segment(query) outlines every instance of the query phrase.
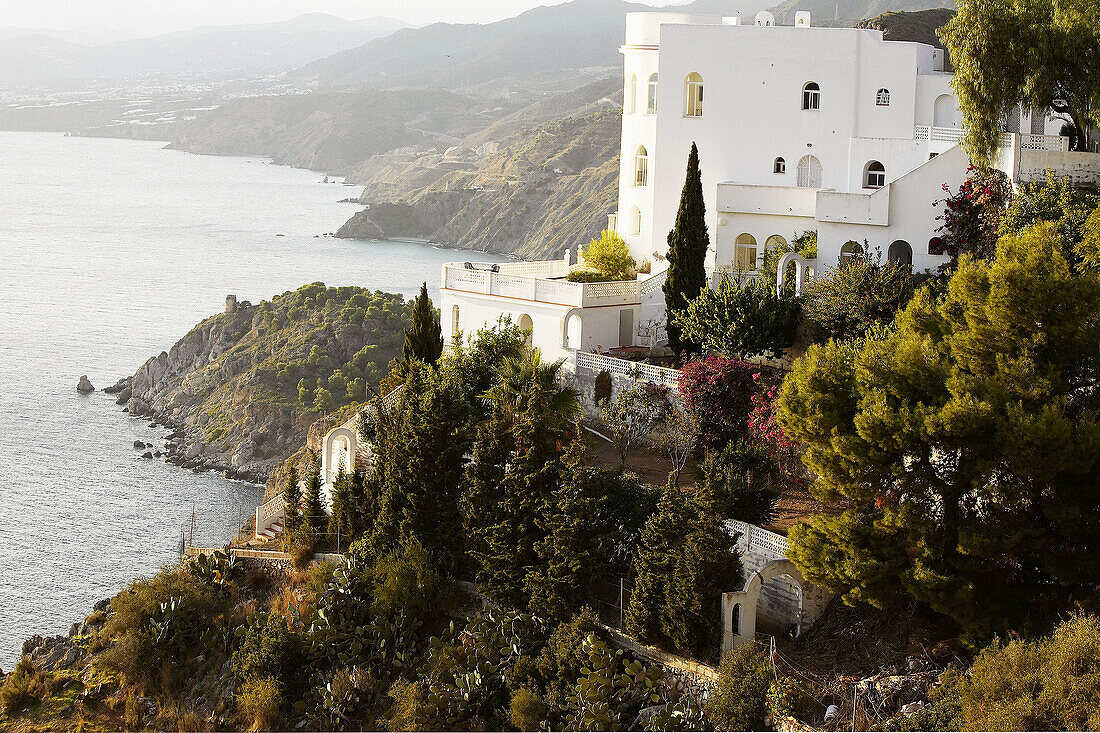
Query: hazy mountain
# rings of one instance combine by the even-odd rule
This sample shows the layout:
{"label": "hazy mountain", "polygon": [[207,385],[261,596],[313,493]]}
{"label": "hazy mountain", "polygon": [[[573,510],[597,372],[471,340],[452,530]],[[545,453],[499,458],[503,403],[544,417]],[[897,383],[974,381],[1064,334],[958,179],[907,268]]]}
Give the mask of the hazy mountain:
{"label": "hazy mountain", "polygon": [[811,12],[811,24],[837,24],[849,26],[862,19],[869,19],[887,12],[906,11],[917,11],[941,8],[954,8],[954,0],[787,0],[770,9],[779,24],[793,24],[795,11],[805,10]]}
{"label": "hazy mountain", "polygon": [[629,11],[654,10],[650,6],[616,0],[575,0],[559,5],[535,8],[516,17],[484,25],[437,23],[420,28],[403,30],[303,67],[292,75],[300,81],[339,86],[363,85],[410,86],[438,85],[453,88],[465,87],[509,75],[598,66],[613,67],[622,65],[618,49],[623,40],[625,15]]}
{"label": "hazy mountain", "polygon": [[133,36],[114,30],[98,24],[87,24],[79,27],[61,31],[52,29],[36,28],[0,27],[0,40],[5,40],[30,36],[43,36],[66,42],[87,46],[97,46],[112,42],[124,40]]}
{"label": "hazy mountain", "polygon": [[200,28],[148,38],[120,41],[89,47],[45,35],[10,38],[0,45],[0,85],[9,88],[31,86],[63,85],[91,81],[157,78],[169,82],[184,83],[196,78],[209,79],[266,74],[290,69],[365,43],[408,26],[401,21],[390,18],[373,18],[362,21],[349,21],[321,14],[310,14],[279,23]]}

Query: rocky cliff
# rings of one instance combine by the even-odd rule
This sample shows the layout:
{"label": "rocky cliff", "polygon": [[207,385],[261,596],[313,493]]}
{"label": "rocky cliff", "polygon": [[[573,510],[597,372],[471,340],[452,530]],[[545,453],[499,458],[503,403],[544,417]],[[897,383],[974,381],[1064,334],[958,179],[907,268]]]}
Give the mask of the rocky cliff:
{"label": "rocky cliff", "polygon": [[328,288],[316,282],[257,305],[244,303],[201,322],[167,351],[149,359],[135,374],[115,385],[119,400],[133,416],[149,417],[170,430],[165,447],[169,460],[197,470],[220,470],[230,476],[258,482],[266,481],[275,467],[304,443],[311,424],[342,406],[358,404],[383,375],[389,362],[399,353],[408,307],[400,296],[374,293],[355,287]]}
{"label": "rocky cliff", "polygon": [[456,145],[444,155],[378,158],[357,169],[357,179],[367,183],[362,199],[367,206],[342,227],[336,236],[348,238],[423,238],[449,246],[513,254],[528,258],[560,257],[566,247],[573,249],[600,233],[617,201],[620,110],[607,108],[595,114],[561,119],[515,132],[494,143],[484,143],[477,148]]}

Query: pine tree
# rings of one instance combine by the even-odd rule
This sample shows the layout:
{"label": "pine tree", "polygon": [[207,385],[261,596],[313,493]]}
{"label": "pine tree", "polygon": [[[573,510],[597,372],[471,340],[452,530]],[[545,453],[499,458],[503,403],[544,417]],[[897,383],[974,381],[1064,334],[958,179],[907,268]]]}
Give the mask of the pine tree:
{"label": "pine tree", "polygon": [[697,354],[701,349],[700,344],[683,340],[682,330],[673,317],[686,309],[689,302],[698,296],[707,285],[705,261],[710,242],[705,220],[705,207],[697,147],[693,142],[688,161],[686,178],[674,228],[669,234],[667,258],[669,262],[668,274],[663,286],[666,304],[669,347],[678,354],[684,351]]}
{"label": "pine tree", "polygon": [[303,497],[302,515],[302,522],[303,534],[312,539],[324,531],[326,524],[326,515],[321,494],[321,465],[316,453],[310,451],[310,468]]}
{"label": "pine tree", "polygon": [[647,522],[643,531],[634,567],[635,575],[633,592],[625,616],[626,629],[642,642],[669,645],[670,637],[665,631],[662,618],[669,594],[670,582],[675,570],[679,547],[690,531],[690,517],[687,511],[687,505],[681,490],[670,483],[663,489],[657,510]]}
{"label": "pine tree", "polygon": [[418,360],[426,364],[433,365],[440,359],[443,347],[440,320],[428,295],[425,282],[414,302],[411,325],[404,330],[404,341],[402,349],[402,358],[406,369],[412,360]]}
{"label": "pine tree", "polygon": [[284,517],[284,536],[289,538],[293,541],[296,537],[301,527],[301,508],[302,496],[296,460],[290,460],[282,494],[285,502]]}

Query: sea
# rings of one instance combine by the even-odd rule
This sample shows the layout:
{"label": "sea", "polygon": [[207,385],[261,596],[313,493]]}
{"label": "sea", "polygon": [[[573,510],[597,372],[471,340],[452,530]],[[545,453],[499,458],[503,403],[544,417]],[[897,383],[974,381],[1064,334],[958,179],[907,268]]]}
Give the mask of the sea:
{"label": "sea", "polygon": [[72,137],[54,133],[0,132],[0,668],[10,670],[18,658],[23,640],[34,634],[60,634],[89,613],[95,601],[115,594],[131,580],[177,560],[182,532],[196,545],[224,545],[261,499],[263,487],[142,458],[133,441],[155,442],[161,434],[142,419],[131,418],[103,391],[81,396],[74,387],[84,373],[99,391],[174,343],[202,319],[223,309],[227,294],[255,302],[311,282],[360,286],[414,297],[423,281],[437,300],[440,264],[473,256],[424,243],[339,240],[331,236],[358,208],[339,199],[358,196],[359,188],[323,181],[323,174],[278,166],[264,159],[200,156],[166,149],[158,142]]}

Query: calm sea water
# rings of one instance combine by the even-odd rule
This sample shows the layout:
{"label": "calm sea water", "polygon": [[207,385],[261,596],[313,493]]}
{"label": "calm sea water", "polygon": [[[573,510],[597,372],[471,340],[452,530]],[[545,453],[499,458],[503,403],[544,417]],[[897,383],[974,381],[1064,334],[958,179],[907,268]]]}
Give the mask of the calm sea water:
{"label": "calm sea water", "polygon": [[0,667],[10,670],[27,635],[61,633],[88,613],[93,602],[116,592],[128,581],[175,559],[181,530],[195,517],[194,543],[224,544],[261,497],[263,488],[144,459],[131,447],[134,440],[154,442],[159,433],[121,412],[108,394],[78,395],[74,386],[83,373],[100,389],[133,372],[147,358],[169,348],[199,320],[223,308],[226,293],[255,302],[315,280],[334,285],[352,284],[413,296],[424,279],[436,297],[440,263],[469,256],[412,243],[353,242],[315,236],[336,230],[357,208],[336,202],[359,190],[322,182],[319,174],[275,166],[256,159],[203,157],[161,149],[160,143],[63,137],[57,134],[0,132]]}

